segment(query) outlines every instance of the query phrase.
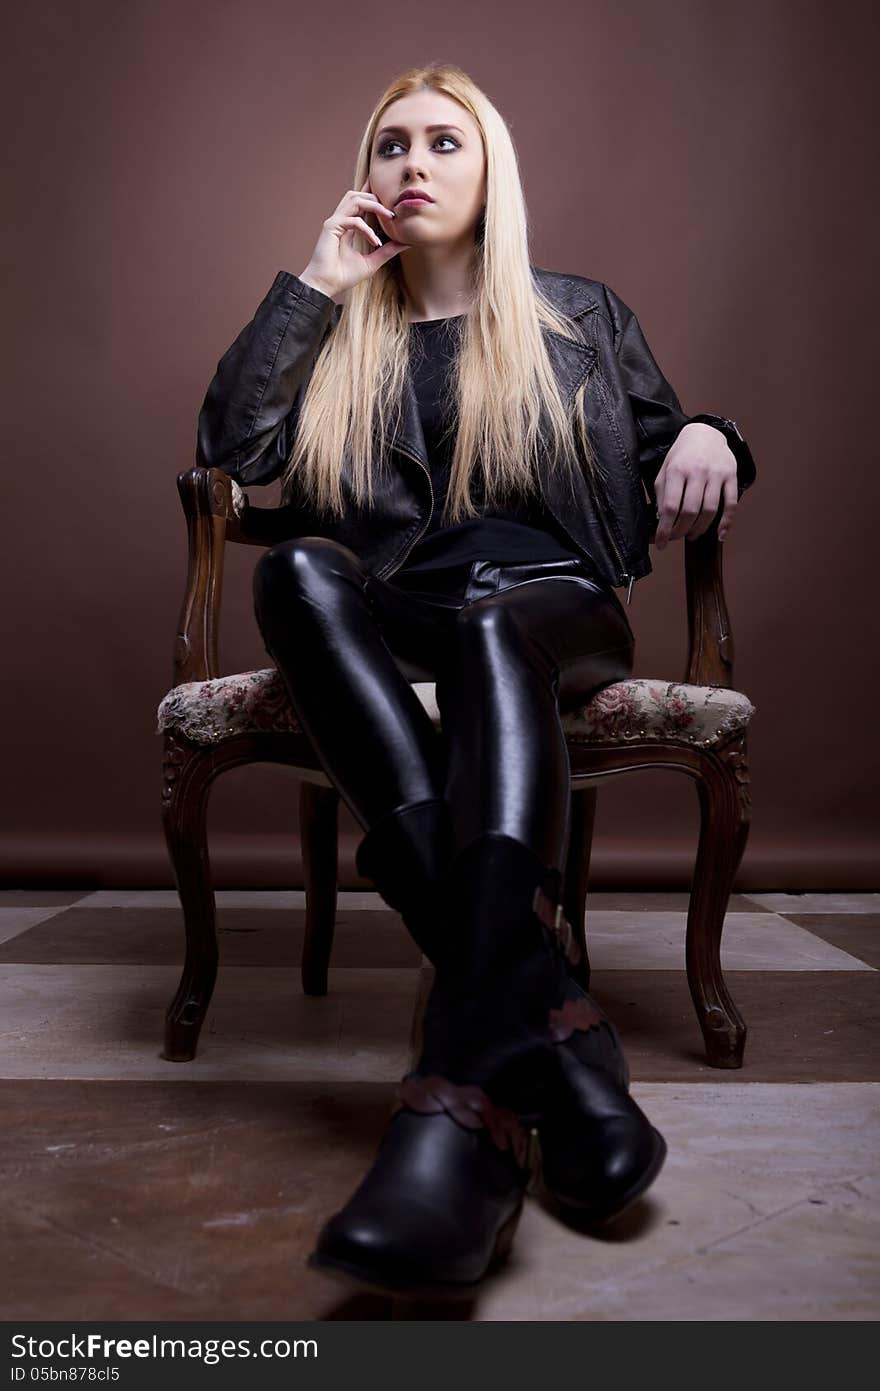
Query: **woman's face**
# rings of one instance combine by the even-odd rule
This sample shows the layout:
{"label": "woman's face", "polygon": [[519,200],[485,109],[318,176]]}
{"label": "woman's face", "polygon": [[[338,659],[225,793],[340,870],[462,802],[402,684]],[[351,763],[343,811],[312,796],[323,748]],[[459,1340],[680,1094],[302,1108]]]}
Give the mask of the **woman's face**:
{"label": "woman's face", "polygon": [[[385,233],[399,242],[429,246],[455,241],[467,234],[470,238],[486,201],[485,158],[479,128],[469,112],[447,95],[428,90],[403,97],[390,104],[379,119],[371,151],[369,190],[398,214],[393,220],[380,213],[376,214]],[[424,189],[434,201],[417,203],[397,202],[402,191],[416,187]]]}

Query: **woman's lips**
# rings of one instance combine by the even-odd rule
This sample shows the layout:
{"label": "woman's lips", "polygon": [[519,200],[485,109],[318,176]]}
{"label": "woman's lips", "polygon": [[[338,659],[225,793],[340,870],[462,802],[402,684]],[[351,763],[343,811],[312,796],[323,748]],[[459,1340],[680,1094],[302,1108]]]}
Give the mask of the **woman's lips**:
{"label": "woman's lips", "polygon": [[407,197],[398,201],[395,207],[398,209],[406,207],[429,206],[432,200],[421,198]]}

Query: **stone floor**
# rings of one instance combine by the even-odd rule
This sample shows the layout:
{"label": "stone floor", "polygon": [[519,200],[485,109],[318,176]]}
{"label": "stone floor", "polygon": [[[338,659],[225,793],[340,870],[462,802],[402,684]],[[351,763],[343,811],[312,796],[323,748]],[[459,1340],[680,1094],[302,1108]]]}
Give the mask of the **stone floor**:
{"label": "stone floor", "polygon": [[631,1065],[633,1094],[668,1140],[668,1161],[649,1194],[603,1238],[583,1235],[561,1224],[535,1196],[528,1199],[510,1261],[469,1305],[414,1305],[345,1289],[304,1266],[321,1223],[347,1199],[371,1161],[409,1058],[408,1038],[424,966],[400,921],[373,893],[341,893],[328,996],[304,998],[298,976],[305,906],[302,892],[217,893],[221,970],[195,1061],[171,1064],[161,1057],[163,1016],[179,979],[183,922],[175,892],[0,891],[0,988],[3,998],[0,1100],[6,1120],[2,1167],[7,1277],[0,1318],[49,1320],[122,1319],[825,1320],[874,1319],[880,1306],[878,976],[880,961],[880,894],[735,895],[725,924],[723,963],[729,988],[749,1026],[745,1067],[732,1073],[707,1067],[684,972],[685,894],[594,894],[587,907],[594,993],[620,1027]]}

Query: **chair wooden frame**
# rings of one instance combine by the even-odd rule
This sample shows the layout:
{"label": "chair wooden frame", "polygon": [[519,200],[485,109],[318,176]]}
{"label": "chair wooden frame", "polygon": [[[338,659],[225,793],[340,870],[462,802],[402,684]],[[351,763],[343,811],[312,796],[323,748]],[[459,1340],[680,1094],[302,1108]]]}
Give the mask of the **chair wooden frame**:
{"label": "chair wooden frame", "polygon": [[[218,961],[215,900],[206,835],[208,792],[216,776],[237,765],[265,761],[293,765],[302,774],[299,813],[306,900],[305,938],[300,972],[304,994],[326,995],[337,905],[339,793],[328,780],[305,734],[256,732],[231,736],[212,746],[193,743],[175,731],[163,734],[162,803],[163,826],[185,922],[186,955],[179,986],[166,1014],[164,1057],[172,1062],[194,1059],[200,1032],[215,985]],[[597,793],[603,779],[659,767],[680,771],[695,781],[700,805],[700,830],[687,918],[686,963],[688,983],[711,1067],[741,1068],[747,1028],[727,988],[721,968],[720,949],[724,917],[750,829],[750,789],[745,731],[718,744],[700,748],[684,741],[632,740],[628,744],[568,741],[572,782],[569,843],[564,876],[563,908],[578,937],[582,955],[578,976],[585,989],[589,984],[585,911]],[[226,542],[266,546],[242,533],[234,507],[232,481],[222,470],[193,467],[176,478],[188,528],[188,574],[174,650],[173,686],[219,677],[218,630]],[[715,523],[701,537],[684,543],[689,644],[685,683],[732,688],[734,643],[722,586],[721,551]]]}

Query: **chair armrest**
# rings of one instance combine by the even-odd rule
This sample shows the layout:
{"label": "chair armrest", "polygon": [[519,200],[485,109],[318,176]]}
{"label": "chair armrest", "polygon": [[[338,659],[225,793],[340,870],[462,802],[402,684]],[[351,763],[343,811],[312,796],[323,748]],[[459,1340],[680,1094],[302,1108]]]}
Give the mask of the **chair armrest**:
{"label": "chair armrest", "polygon": [[175,641],[173,665],[173,685],[214,678],[219,675],[218,636],[225,544],[226,540],[265,546],[259,539],[242,535],[238,516],[244,505],[244,494],[229,476],[220,469],[195,466],[177,475],[177,485],[186,519],[188,538],[188,561],[186,587]]}
{"label": "chair armrest", "polygon": [[722,567],[722,545],[717,535],[718,517],[701,536],[684,542],[689,648],[684,682],[688,684],[711,685],[732,689],[733,683],[734,640],[723,588]]}

